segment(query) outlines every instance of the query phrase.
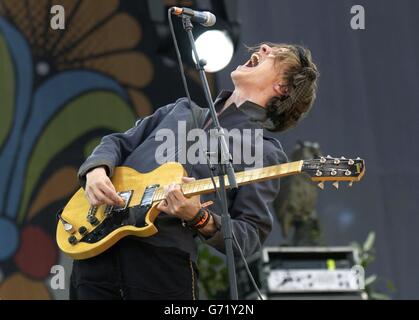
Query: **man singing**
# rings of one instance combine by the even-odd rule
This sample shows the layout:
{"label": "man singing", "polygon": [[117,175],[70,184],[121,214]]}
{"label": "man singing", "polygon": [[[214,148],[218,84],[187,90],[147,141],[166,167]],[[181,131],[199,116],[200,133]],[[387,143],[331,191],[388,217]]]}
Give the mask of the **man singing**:
{"label": "man singing", "polygon": [[[158,209],[162,212],[155,221],[158,233],[151,237],[141,238],[126,237],[98,256],[84,260],[74,261],[70,293],[70,299],[198,299],[198,271],[196,267],[197,250],[196,237],[224,253],[224,244],[220,222],[221,206],[214,194],[187,198],[183,194],[179,185],[173,184],[165,188],[165,199],[159,203]],[[309,50],[295,45],[266,43],[254,48],[249,60],[230,74],[235,87],[233,92],[224,91],[214,100],[221,126],[227,130],[236,129],[241,133],[244,129],[263,130],[263,154],[256,155],[262,157],[264,167],[286,162],[287,158],[280,144],[269,132],[282,131],[294,126],[310,109],[315,99],[318,73]],[[123,200],[118,195],[110,179],[116,166],[129,166],[140,172],[148,172],[159,166],[155,153],[160,143],[155,138],[158,129],[169,129],[176,133],[179,122],[189,118],[192,109],[197,116],[199,127],[208,132],[213,126],[208,110],[195,105],[189,106],[187,99],[183,98],[156,110],[154,114],[138,121],[134,127],[123,133],[117,133],[105,136],[79,170],[79,178],[91,206],[122,204]],[[227,192],[229,212],[232,218],[233,231],[244,254],[248,256],[259,250],[272,228],[272,216],[270,212],[270,204],[276,197],[279,191],[279,180],[271,180],[263,182],[249,184]],[[183,163],[190,177],[184,177],[184,183],[211,176],[207,163],[192,165]],[[237,173],[250,167],[245,163],[233,160],[234,168]],[[255,142],[242,139],[251,149],[255,150]],[[208,208],[201,205],[210,200],[214,202]],[[232,137],[230,144],[240,137]]]}

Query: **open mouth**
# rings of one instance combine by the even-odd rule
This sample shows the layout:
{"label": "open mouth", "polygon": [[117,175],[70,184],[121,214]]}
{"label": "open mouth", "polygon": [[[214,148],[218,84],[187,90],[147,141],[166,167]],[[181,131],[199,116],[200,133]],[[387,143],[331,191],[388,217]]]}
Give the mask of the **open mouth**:
{"label": "open mouth", "polygon": [[249,68],[252,68],[258,66],[260,62],[260,57],[257,53],[253,53],[251,56],[251,58],[246,62],[245,66]]}

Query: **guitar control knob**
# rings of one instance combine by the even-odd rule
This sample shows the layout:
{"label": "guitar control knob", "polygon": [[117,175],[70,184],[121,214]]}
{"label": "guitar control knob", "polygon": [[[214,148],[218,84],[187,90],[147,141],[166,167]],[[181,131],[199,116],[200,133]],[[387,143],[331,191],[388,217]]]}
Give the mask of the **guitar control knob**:
{"label": "guitar control knob", "polygon": [[94,216],[89,216],[87,220],[88,220],[88,221],[91,225],[95,226],[99,224],[99,220]]}
{"label": "guitar control knob", "polygon": [[72,245],[75,245],[77,242],[77,238],[73,235],[68,238],[68,242]]}
{"label": "guitar control knob", "polygon": [[82,235],[86,234],[88,230],[87,229],[85,226],[81,226],[78,230],[81,235]]}
{"label": "guitar control knob", "polygon": [[72,225],[68,223],[63,223],[64,229],[67,232],[71,234],[75,233],[75,231]]}

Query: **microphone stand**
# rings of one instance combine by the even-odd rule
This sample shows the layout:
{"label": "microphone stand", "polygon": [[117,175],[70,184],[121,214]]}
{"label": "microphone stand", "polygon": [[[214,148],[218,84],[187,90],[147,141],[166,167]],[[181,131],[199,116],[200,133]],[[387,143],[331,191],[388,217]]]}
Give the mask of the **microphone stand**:
{"label": "microphone stand", "polygon": [[214,123],[218,139],[219,153],[218,159],[219,175],[219,191],[222,208],[221,223],[226,253],[228,274],[230,289],[230,296],[231,300],[238,300],[238,295],[236,274],[233,247],[232,224],[228,209],[225,180],[224,180],[226,173],[227,175],[229,188],[237,188],[237,184],[233,167],[231,161],[231,157],[223,128],[221,128],[215,108],[214,104],[212,100],[208,83],[204,69],[207,61],[199,59],[192,31],[193,27],[190,17],[184,15],[182,18],[184,30],[187,32],[188,36],[196,62],[196,67],[199,72],[206,98],[210,111],[213,123]]}

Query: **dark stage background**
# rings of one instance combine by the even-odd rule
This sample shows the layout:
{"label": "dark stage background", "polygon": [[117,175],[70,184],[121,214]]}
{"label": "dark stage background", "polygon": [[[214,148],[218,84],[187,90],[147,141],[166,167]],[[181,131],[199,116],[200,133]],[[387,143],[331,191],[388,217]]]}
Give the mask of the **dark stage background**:
{"label": "dark stage background", "polygon": [[[241,41],[249,46],[262,41],[287,42],[302,44],[310,48],[321,73],[318,98],[311,113],[300,126],[280,136],[286,150],[291,151],[297,139],[319,142],[323,153],[335,156],[348,155],[358,155],[366,160],[366,175],[362,182],[349,189],[334,190],[331,186],[321,193],[318,211],[328,245],[345,245],[354,240],[362,242],[371,230],[376,231],[376,243],[377,257],[370,270],[382,278],[378,287],[386,291],[385,279],[393,282],[396,290],[391,296],[403,299],[419,299],[419,255],[419,237],[417,229],[419,225],[419,210],[416,202],[419,196],[417,159],[419,158],[417,139],[419,135],[419,111],[418,107],[419,91],[419,39],[417,35],[419,28],[419,1],[330,1],[326,0],[278,1],[240,1],[239,15],[242,22]],[[364,6],[366,17],[365,30],[352,30],[350,26],[350,8],[358,3]],[[231,64],[231,68],[223,70],[219,77],[221,86],[230,87],[229,72],[239,63],[245,61],[248,52],[242,47]],[[271,241],[279,242],[278,232]]]}

